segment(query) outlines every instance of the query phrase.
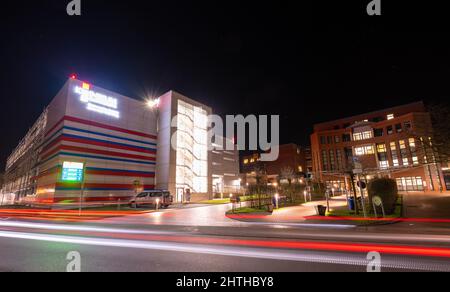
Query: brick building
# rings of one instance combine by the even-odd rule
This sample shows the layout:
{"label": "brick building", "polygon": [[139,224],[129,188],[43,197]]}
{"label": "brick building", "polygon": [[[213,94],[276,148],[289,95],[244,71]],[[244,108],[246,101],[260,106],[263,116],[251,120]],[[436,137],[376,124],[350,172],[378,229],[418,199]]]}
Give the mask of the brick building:
{"label": "brick building", "polygon": [[292,143],[279,146],[279,156],[276,161],[264,162],[260,160],[260,154],[256,153],[244,156],[241,159],[241,172],[244,176],[244,180],[251,183],[252,181],[251,177],[255,170],[258,169],[262,171],[267,175],[269,182],[277,182],[283,169],[290,168],[296,176],[302,177],[306,175],[308,168],[307,153],[307,148]]}
{"label": "brick building", "polygon": [[410,104],[315,125],[314,132],[311,136],[313,172],[315,178],[327,183],[331,187],[342,189],[349,189],[349,172],[354,171],[369,180],[375,176],[390,177],[396,180],[400,191],[441,191],[446,190],[446,186],[442,168],[432,148],[432,126],[430,116],[423,102],[418,102]]}

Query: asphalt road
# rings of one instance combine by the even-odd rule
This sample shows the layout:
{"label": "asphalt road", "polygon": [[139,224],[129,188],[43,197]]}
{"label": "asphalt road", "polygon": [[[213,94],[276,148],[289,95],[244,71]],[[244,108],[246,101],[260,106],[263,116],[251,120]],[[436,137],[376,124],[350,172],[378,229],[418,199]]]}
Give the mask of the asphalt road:
{"label": "asphalt road", "polygon": [[[381,255],[381,263],[382,271],[450,271],[450,250],[444,247],[450,245],[450,238],[443,236],[431,238],[427,245],[411,245],[417,239],[409,234],[394,240],[398,235],[364,233],[351,230],[317,229],[290,227],[280,228],[260,226],[251,232],[246,228],[235,227],[231,228],[172,227],[166,226],[139,228],[103,225],[75,225],[10,221],[0,221],[0,271],[65,271],[68,263],[67,257],[68,253],[74,251],[81,255],[81,270],[87,272],[126,271],[217,272],[262,272],[331,271],[366,271],[369,262],[366,257],[369,251],[379,251]],[[437,254],[433,256],[426,255],[430,252],[436,252],[436,246],[440,246]]]}
{"label": "asphalt road", "polygon": [[242,222],[231,220],[223,215],[230,205],[221,205],[171,210],[85,222],[65,222],[58,220],[40,220],[12,218],[0,218],[0,271],[66,271],[68,253],[74,251],[81,255],[81,271],[94,271],[98,272],[115,271],[225,272],[270,272],[325,271],[366,271],[369,261],[366,255],[370,252],[377,252],[381,255],[381,271],[450,271],[450,234],[446,231],[435,234],[417,232],[408,225],[393,225],[363,228],[348,224],[344,225],[323,223],[310,225],[304,222]]}
{"label": "asphalt road", "polygon": [[[230,247],[202,245],[193,246],[189,245],[164,243],[148,244],[132,246],[137,241],[116,242],[122,246],[115,247],[113,242],[102,244],[54,242],[26,239],[1,238],[0,242],[1,252],[0,271],[6,272],[27,271],[64,272],[69,262],[66,258],[69,252],[76,251],[81,255],[81,272],[140,272],[144,271],[155,272],[257,272],[346,271],[366,271],[367,260],[365,254],[357,254],[330,252],[281,250],[277,249]],[[448,261],[440,259],[426,259],[419,257],[407,257],[386,255],[382,257],[382,271],[449,271]],[[182,247],[186,251],[178,251]]]}

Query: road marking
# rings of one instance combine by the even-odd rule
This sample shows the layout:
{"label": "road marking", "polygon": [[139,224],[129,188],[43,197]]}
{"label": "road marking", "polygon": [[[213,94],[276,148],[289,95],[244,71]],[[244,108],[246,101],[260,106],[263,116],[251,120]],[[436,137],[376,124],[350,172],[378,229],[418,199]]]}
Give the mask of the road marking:
{"label": "road marking", "polygon": [[104,228],[100,227],[90,227],[75,225],[61,225],[55,224],[33,223],[18,222],[12,221],[6,222],[0,222],[0,227],[16,227],[34,229],[59,230],[57,231],[82,231],[101,232],[112,233],[135,234],[180,234],[180,232],[158,231],[154,231],[131,229]]}

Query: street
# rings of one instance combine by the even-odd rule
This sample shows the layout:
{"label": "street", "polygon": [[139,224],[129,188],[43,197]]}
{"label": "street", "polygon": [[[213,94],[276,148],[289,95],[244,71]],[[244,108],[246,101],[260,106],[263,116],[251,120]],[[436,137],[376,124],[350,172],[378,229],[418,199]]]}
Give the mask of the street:
{"label": "street", "polygon": [[165,210],[143,214],[114,217],[92,221],[64,222],[57,220],[39,220],[5,217],[0,220],[0,242],[1,252],[0,271],[65,271],[68,264],[67,253],[74,251],[80,253],[81,271],[161,271],[190,272],[200,271],[215,272],[336,271],[366,271],[369,262],[366,255],[370,252],[378,252],[381,256],[381,271],[450,271],[450,235],[447,229],[435,224],[436,229],[430,228],[423,229],[403,223],[364,227],[349,224],[333,224],[325,222],[310,224],[305,220],[294,222],[243,222],[227,218],[224,213],[232,206],[225,204]]}

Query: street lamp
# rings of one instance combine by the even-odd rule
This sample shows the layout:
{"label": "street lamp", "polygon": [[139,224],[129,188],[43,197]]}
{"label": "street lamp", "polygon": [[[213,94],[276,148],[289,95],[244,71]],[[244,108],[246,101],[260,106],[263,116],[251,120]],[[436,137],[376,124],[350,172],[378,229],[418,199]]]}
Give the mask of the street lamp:
{"label": "street lamp", "polygon": [[158,98],[156,99],[148,99],[146,103],[148,107],[154,109],[152,108],[156,108],[158,107],[160,103],[160,99]]}

